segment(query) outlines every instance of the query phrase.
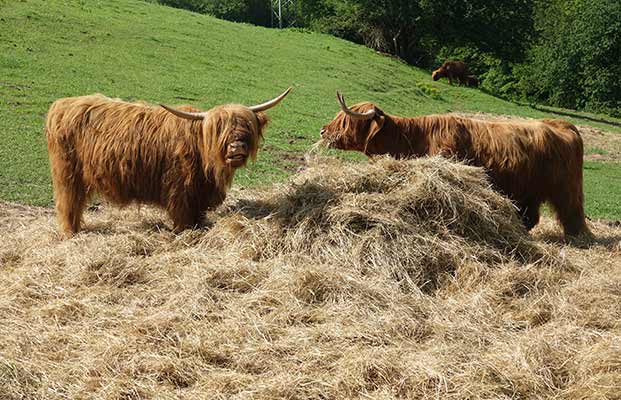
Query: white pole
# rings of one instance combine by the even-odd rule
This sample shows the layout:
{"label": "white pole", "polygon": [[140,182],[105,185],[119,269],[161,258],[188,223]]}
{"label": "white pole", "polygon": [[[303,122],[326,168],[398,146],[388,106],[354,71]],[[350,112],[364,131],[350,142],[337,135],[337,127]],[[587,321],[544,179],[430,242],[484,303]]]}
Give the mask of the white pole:
{"label": "white pole", "polygon": [[278,0],[278,8],[279,24],[279,28],[282,29],[282,15],[281,0]]}

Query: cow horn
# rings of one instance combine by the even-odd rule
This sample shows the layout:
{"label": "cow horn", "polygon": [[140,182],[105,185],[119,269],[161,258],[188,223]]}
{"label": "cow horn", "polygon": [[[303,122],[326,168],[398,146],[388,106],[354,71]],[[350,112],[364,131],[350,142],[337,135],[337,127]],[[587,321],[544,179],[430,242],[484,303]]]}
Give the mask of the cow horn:
{"label": "cow horn", "polygon": [[160,104],[161,108],[162,107],[171,113],[177,116],[185,119],[194,120],[200,120],[204,119],[207,112],[187,112],[179,110],[176,109],[163,104]]}
{"label": "cow horn", "polygon": [[289,86],[289,88],[282,93],[282,94],[275,98],[264,103],[248,107],[251,111],[255,112],[259,112],[267,110],[273,107],[279,103],[282,99],[284,99],[293,88]]}
{"label": "cow horn", "polygon": [[372,118],[376,115],[376,111],[373,109],[368,111],[364,113],[360,113],[353,111],[346,106],[343,95],[337,92],[337,99],[341,108],[343,112],[350,116],[354,119],[361,120],[367,120]]}

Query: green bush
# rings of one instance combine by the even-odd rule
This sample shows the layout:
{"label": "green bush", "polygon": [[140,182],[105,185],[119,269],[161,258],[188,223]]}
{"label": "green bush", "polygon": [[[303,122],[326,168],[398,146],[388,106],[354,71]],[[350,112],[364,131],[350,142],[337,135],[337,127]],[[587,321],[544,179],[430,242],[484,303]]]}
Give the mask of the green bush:
{"label": "green bush", "polygon": [[212,15],[219,18],[237,22],[246,22],[258,25],[269,26],[271,22],[270,0],[147,0],[169,6]]}
{"label": "green bush", "polygon": [[518,90],[521,96],[556,106],[620,115],[621,99],[621,26],[621,3],[617,0],[555,0],[551,2],[540,3],[537,15],[539,39],[529,50],[527,60],[515,73]]}

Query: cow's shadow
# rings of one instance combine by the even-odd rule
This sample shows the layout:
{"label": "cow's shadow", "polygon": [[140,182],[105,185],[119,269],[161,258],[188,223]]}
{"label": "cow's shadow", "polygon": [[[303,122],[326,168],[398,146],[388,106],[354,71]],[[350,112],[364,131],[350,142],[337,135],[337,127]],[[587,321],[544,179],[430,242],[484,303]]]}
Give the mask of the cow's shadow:
{"label": "cow's shadow", "polygon": [[248,199],[238,199],[233,204],[228,206],[226,210],[226,214],[229,215],[239,214],[249,219],[257,220],[266,218],[266,217],[278,215],[279,208],[278,204],[266,200]]}
{"label": "cow's shadow", "polygon": [[228,215],[239,214],[249,219],[258,220],[268,218],[281,224],[289,226],[308,218],[316,220],[321,218],[326,212],[326,208],[330,207],[339,196],[335,191],[324,186],[308,182],[301,185],[285,195],[284,198],[279,196],[279,200],[240,198],[226,208],[225,213]]}
{"label": "cow's shadow", "polygon": [[535,238],[546,243],[564,246],[568,246],[582,249],[586,249],[595,246],[599,246],[611,251],[613,251],[621,249],[621,233],[607,234],[595,233],[592,237],[584,238],[576,238],[566,239],[560,231],[556,231],[552,232],[548,231],[536,235]]}
{"label": "cow's shadow", "polygon": [[[128,226],[130,227],[121,225],[109,221],[103,222],[93,222],[85,224],[82,230],[84,232],[95,234],[109,235],[120,234],[129,232],[158,233],[173,234],[173,228],[171,224],[163,220],[153,221],[155,220],[145,220]],[[210,222],[209,228],[213,224]],[[199,228],[203,227],[202,223]]]}

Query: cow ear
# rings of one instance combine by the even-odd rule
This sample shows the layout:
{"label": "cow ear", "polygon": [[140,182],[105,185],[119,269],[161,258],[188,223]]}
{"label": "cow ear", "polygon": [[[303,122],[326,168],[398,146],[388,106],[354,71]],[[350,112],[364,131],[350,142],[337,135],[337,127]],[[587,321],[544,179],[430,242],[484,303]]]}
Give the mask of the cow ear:
{"label": "cow ear", "polygon": [[376,109],[377,112],[375,117],[371,121],[371,122],[367,136],[365,147],[366,152],[366,148],[371,141],[383,127],[385,121],[385,117],[382,111],[378,109]]}
{"label": "cow ear", "polygon": [[375,115],[376,117],[381,116],[382,118],[385,114],[379,107],[375,106],[374,107]]}
{"label": "cow ear", "polygon": [[259,126],[259,130],[262,131],[269,122],[269,118],[265,113],[261,112],[256,112],[258,113],[255,113],[258,123]]}

